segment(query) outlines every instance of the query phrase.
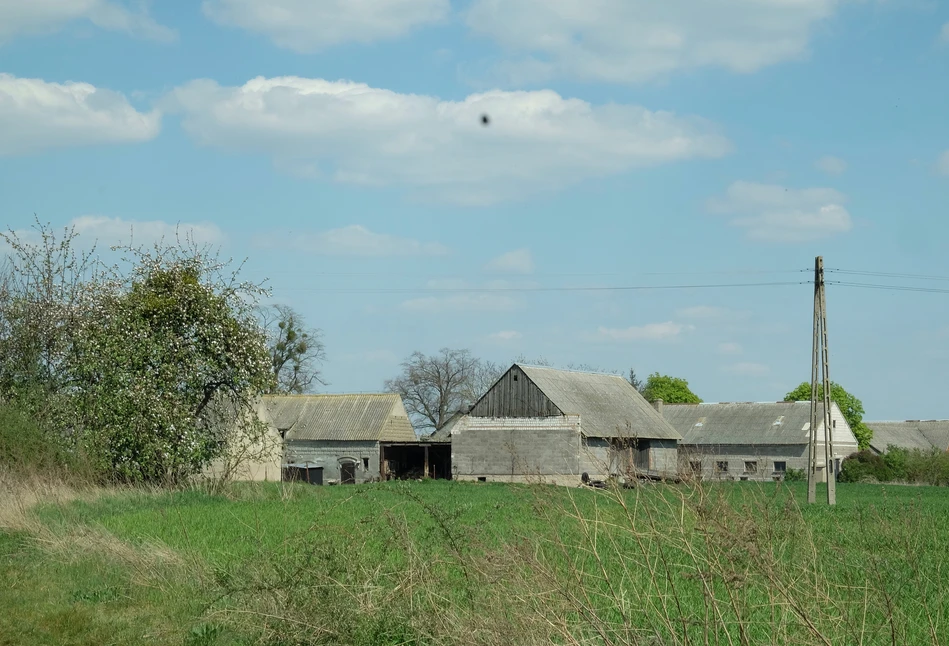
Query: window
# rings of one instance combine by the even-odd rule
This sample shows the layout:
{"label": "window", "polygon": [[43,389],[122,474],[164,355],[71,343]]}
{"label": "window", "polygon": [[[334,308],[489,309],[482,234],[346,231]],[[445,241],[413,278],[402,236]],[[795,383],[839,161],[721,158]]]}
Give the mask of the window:
{"label": "window", "polygon": [[774,471],[778,473],[782,473],[786,472],[786,461],[774,461]]}
{"label": "window", "polygon": [[758,465],[757,461],[745,461],[744,465],[745,467],[745,473],[750,474],[758,474]]}
{"label": "window", "polygon": [[478,477],[477,480],[479,482],[486,482],[486,477],[482,476],[480,477]]}
{"label": "window", "polygon": [[716,473],[724,474],[728,472],[728,461],[716,461],[715,466]]}
{"label": "window", "polygon": [[832,428],[836,428],[836,420],[832,420]]}
{"label": "window", "polygon": [[363,457],[362,460],[364,469],[367,470],[369,469],[369,458],[367,457]]}
{"label": "window", "polygon": [[702,461],[690,461],[689,465],[692,475],[700,475],[702,471]]}

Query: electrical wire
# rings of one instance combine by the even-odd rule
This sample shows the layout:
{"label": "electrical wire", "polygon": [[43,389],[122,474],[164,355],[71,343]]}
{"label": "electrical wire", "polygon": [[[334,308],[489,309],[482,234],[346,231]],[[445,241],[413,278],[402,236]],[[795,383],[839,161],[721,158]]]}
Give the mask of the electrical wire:
{"label": "electrical wire", "polygon": [[929,293],[938,293],[949,294],[949,289],[932,288],[900,285],[889,285],[853,282],[841,281],[824,281],[828,285],[833,285],[845,287],[850,287],[894,291],[905,291]]}
{"label": "electrical wire", "polygon": [[922,280],[949,281],[949,276],[941,276],[898,273],[876,272],[840,269],[825,269],[825,273],[834,273],[859,276],[865,276],[889,278],[915,279]]}
{"label": "electrical wire", "polygon": [[299,291],[333,293],[384,294],[431,293],[492,293],[515,292],[583,292],[660,290],[673,289],[677,290],[791,286],[813,284],[809,281],[776,281],[772,282],[696,284],[606,286],[548,287],[478,287],[452,288],[323,288],[319,287],[273,288],[278,291]]}

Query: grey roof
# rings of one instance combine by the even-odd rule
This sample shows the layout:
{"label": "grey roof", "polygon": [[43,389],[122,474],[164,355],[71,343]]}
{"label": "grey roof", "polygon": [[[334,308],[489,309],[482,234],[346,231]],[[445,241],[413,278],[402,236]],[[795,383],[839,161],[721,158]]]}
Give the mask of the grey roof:
{"label": "grey roof", "polygon": [[680,440],[681,436],[627,380],[619,375],[562,370],[516,364],[541,391],[565,414],[579,414],[583,434],[588,437],[617,437],[630,436],[642,438]]}
{"label": "grey roof", "polygon": [[418,440],[398,394],[381,394],[297,395],[276,395],[264,397],[264,403],[271,422],[277,430],[284,433],[287,440],[356,441],[388,441],[411,442]]}
{"label": "grey roof", "polygon": [[463,419],[466,414],[465,410],[459,410],[453,414],[443,427],[433,432],[424,438],[426,441],[437,442],[451,442],[451,430]]}
{"label": "grey roof", "polygon": [[[670,404],[663,405],[663,415],[683,436],[682,444],[693,445],[711,444],[718,445],[753,444],[764,445],[794,445],[807,444],[809,440],[810,416],[810,402],[736,402],[732,403]],[[856,444],[856,440],[845,422],[833,429],[834,443]],[[818,421],[823,419],[823,406],[818,404]],[[818,425],[819,433],[823,426],[822,420]],[[824,437],[819,434],[819,442]],[[839,411],[836,404],[831,404]]]}
{"label": "grey roof", "polygon": [[885,451],[890,444],[907,449],[917,449],[928,451],[934,448],[944,451],[949,450],[949,420],[909,420],[905,421],[890,421],[864,422],[874,432],[870,444],[873,449],[881,453]]}

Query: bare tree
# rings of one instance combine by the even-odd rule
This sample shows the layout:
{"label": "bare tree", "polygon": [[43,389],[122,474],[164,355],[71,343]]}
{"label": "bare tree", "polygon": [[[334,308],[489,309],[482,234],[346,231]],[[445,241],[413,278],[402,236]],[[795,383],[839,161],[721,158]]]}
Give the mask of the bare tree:
{"label": "bare tree", "polygon": [[263,323],[268,335],[268,343],[274,378],[274,394],[298,394],[308,392],[316,385],[327,385],[322,376],[320,366],[325,360],[325,348],[320,330],[307,328],[300,315],[290,306],[277,304],[266,309],[262,315]]}
{"label": "bare tree", "polygon": [[629,383],[639,392],[642,393],[645,388],[645,382],[638,378],[634,369],[630,367],[628,378]]}
{"label": "bare tree", "polygon": [[443,348],[436,354],[429,356],[417,351],[403,362],[401,375],[386,381],[384,386],[387,391],[397,393],[402,397],[405,407],[418,429],[441,429],[455,412],[473,404],[502,372],[499,367],[489,362],[483,362],[466,349]]}

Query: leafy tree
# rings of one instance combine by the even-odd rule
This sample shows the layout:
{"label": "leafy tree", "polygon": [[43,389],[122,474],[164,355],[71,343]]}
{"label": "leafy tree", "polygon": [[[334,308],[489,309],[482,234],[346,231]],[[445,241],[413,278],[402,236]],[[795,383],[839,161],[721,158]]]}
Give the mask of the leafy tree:
{"label": "leafy tree", "polygon": [[[865,411],[861,401],[847,391],[839,384],[831,382],[830,399],[837,404],[858,442],[858,446],[861,451],[868,448],[873,434],[872,430],[861,421]],[[784,401],[811,401],[811,384],[803,381],[798,387],[785,395]],[[818,400],[823,401],[823,384],[818,384]]]}
{"label": "leafy tree", "polygon": [[501,374],[501,369],[494,364],[477,359],[466,349],[442,348],[438,353],[428,356],[417,350],[403,362],[401,374],[385,382],[385,390],[399,394],[402,398],[408,413],[412,417],[417,429],[441,429],[455,412],[473,404]]}
{"label": "leafy tree", "polygon": [[646,399],[651,402],[661,398],[666,403],[701,403],[702,400],[689,389],[687,380],[660,374],[656,372],[649,376],[641,392]]}
{"label": "leafy tree", "polygon": [[268,334],[268,345],[274,377],[274,393],[283,394],[308,393],[315,384],[326,385],[321,374],[320,366],[325,359],[325,347],[322,341],[322,331],[306,328],[302,318],[292,307],[277,304],[271,307],[264,315],[264,324]]}

